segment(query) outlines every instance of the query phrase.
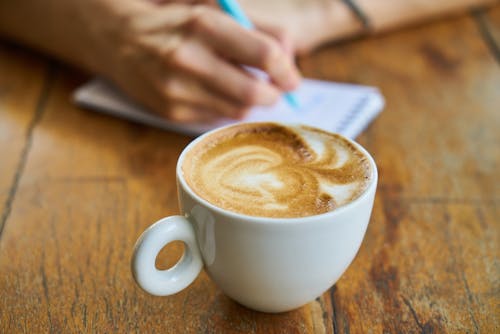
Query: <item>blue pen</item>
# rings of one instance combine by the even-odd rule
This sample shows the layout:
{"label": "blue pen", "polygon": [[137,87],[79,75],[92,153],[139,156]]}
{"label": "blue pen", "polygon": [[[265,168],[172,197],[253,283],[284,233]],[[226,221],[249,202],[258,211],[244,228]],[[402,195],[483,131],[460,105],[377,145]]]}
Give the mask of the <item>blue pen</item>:
{"label": "blue pen", "polygon": [[[237,0],[217,0],[218,3],[222,10],[231,16],[242,26],[248,29],[252,29],[255,27],[245,14],[242,9],[236,1]],[[284,97],[290,106],[295,109],[299,109],[299,104],[294,94],[288,92],[284,94]]]}

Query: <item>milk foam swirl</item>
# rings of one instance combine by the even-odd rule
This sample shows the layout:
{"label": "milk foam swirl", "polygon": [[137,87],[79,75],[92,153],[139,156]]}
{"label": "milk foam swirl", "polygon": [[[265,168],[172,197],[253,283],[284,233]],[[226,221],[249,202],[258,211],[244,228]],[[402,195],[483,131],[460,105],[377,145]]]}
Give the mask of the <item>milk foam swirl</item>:
{"label": "milk foam swirl", "polygon": [[372,171],[367,157],[351,143],[340,136],[305,126],[287,127],[272,123],[259,123],[238,125],[213,133],[192,148],[187,154],[182,167],[184,177],[189,185],[198,195],[217,206],[232,211],[254,216],[275,217],[298,217],[315,215],[330,211],[355,199],[365,190],[370,181]]}

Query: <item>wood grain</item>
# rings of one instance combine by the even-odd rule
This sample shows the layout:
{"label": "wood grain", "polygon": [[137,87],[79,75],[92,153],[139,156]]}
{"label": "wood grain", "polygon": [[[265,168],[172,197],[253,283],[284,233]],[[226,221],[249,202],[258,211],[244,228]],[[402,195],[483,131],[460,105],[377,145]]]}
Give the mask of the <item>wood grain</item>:
{"label": "wood grain", "polygon": [[500,64],[500,6],[496,7],[488,10],[486,9],[479,9],[474,12],[475,18],[485,41],[489,46],[492,53]]}
{"label": "wood grain", "polygon": [[10,211],[11,205],[19,175],[18,171],[23,168],[25,158],[30,141],[31,131],[37,119],[36,117],[38,108],[43,102],[43,93],[46,89],[48,62],[19,48],[0,45],[0,150],[1,154],[0,163],[0,214],[0,234]]}
{"label": "wood grain", "polygon": [[487,18],[488,23],[488,27],[495,41],[496,45],[500,47],[500,6],[496,6],[496,7],[489,9],[485,10],[486,20]]}
{"label": "wood grain", "polygon": [[[106,332],[150,332],[160,329],[170,333],[191,332],[218,332],[223,329],[232,332],[287,333],[332,332],[331,313],[323,315],[322,303],[328,311],[328,295],[303,309],[281,316],[275,316],[256,313],[239,306],[222,295],[204,274],[187,290],[169,298],[158,298],[147,295],[134,284],[129,267],[131,252],[136,239],[147,226],[163,216],[177,213],[174,166],[179,153],[191,138],[138,126],[74,108],[68,97],[77,84],[71,80],[74,74],[65,69],[56,79],[43,113],[43,117],[33,134],[33,143],[17,193],[12,212],[4,230],[0,246],[0,267],[4,274],[0,276],[0,286],[9,293],[0,300],[0,322],[6,331],[35,332],[73,332],[83,331]],[[179,252],[174,249],[164,261],[177,257]]]}
{"label": "wood grain", "polygon": [[380,87],[387,100],[386,110],[358,140],[374,155],[379,167],[380,182],[373,216],[364,244],[352,266],[337,284],[332,293],[338,332],[391,332],[478,332],[491,333],[499,331],[499,292],[500,284],[498,212],[499,196],[498,177],[500,132],[500,70],[474,19],[463,17],[450,25],[447,21],[359,42],[355,45],[346,45],[325,49],[303,63],[304,68],[319,77],[343,81],[365,83]]}
{"label": "wood grain", "polygon": [[[380,184],[369,229],[357,258],[337,284],[319,299],[295,311],[273,316],[248,310],[226,298],[203,272],[189,288],[169,298],[151,297],[135,286],[128,266],[134,242],[142,231],[158,218],[176,213],[175,160],[191,138],[136,125],[76,108],[71,102],[71,91],[82,82],[82,75],[63,66],[48,67],[46,61],[7,45],[0,48],[0,147],[2,151],[0,189],[5,204],[5,193],[14,188],[11,206],[0,240],[0,333],[78,332],[201,333],[492,333],[500,331],[500,293],[498,183],[500,127],[500,69],[473,14],[370,39],[327,47],[299,61],[306,76],[380,86],[387,100],[387,108],[358,140],[374,155],[380,171]],[[172,264],[182,252],[181,244],[172,244],[156,263],[163,268]],[[497,7],[486,15],[497,15]],[[26,152],[20,170],[21,153]]]}

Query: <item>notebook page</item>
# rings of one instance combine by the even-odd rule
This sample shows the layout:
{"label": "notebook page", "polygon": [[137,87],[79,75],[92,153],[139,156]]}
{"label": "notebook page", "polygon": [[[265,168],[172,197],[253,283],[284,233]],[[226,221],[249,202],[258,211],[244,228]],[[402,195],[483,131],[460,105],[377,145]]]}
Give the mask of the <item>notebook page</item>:
{"label": "notebook page", "polygon": [[[384,105],[383,97],[376,88],[358,85],[335,83],[308,79],[304,79],[299,88],[294,92],[301,107],[297,110],[293,109],[281,98],[273,107],[254,107],[242,122],[259,121],[270,121],[300,123],[321,128],[325,130],[340,133],[350,138],[354,138],[381,112]],[[223,119],[211,124],[196,123],[182,124],[171,122],[149,113],[114,87],[102,79],[95,79],[76,90],[74,97],[75,103],[93,110],[148,125],[191,135],[198,135],[214,128],[237,122],[230,119]]]}

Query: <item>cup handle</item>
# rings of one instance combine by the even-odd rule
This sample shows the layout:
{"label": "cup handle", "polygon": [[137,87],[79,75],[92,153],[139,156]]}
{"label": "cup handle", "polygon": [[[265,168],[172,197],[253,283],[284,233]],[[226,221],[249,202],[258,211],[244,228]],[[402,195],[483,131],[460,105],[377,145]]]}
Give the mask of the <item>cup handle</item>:
{"label": "cup handle", "polygon": [[[182,216],[171,216],[159,220],[144,231],[137,241],[134,250],[132,260],[132,272],[135,280],[141,288],[153,295],[160,296],[165,296],[174,294],[184,289],[194,281],[203,267],[203,263],[197,243],[194,230],[188,219]],[[162,248],[169,243],[176,240],[183,241],[185,245],[185,250],[180,260],[172,267],[166,270],[158,270],[155,265],[156,258]]]}

